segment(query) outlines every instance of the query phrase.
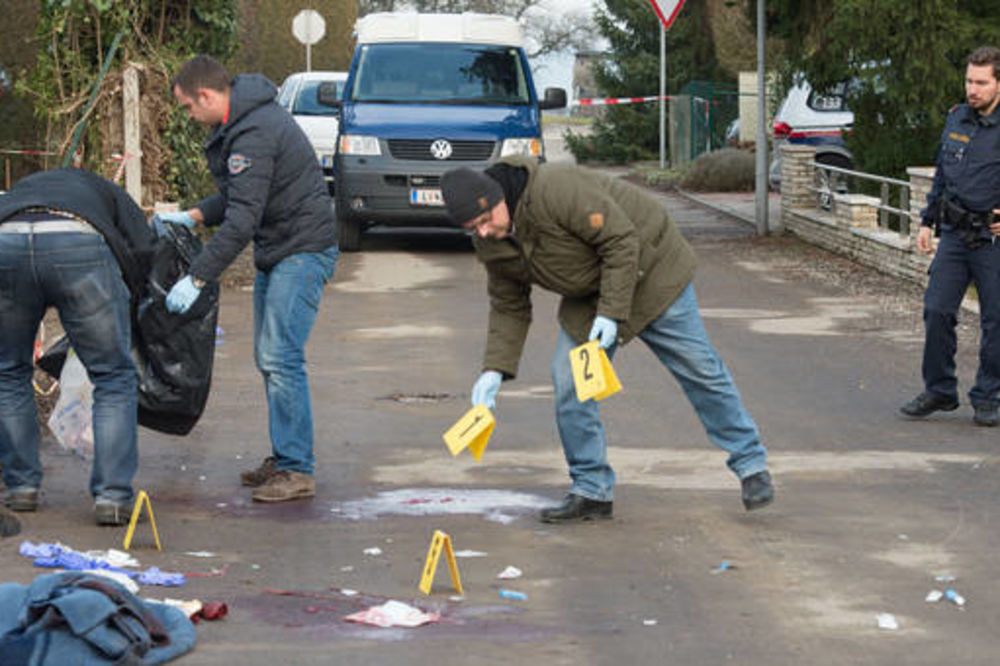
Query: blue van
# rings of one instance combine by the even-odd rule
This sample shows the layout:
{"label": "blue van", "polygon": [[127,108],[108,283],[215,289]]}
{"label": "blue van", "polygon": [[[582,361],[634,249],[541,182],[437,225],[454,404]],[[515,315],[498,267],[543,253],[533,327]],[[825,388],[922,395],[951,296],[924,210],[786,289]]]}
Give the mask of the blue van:
{"label": "blue van", "polygon": [[544,99],[538,100],[523,45],[523,34],[516,20],[504,16],[472,13],[454,14],[374,13],[356,22],[357,44],[342,97],[323,101],[340,106],[340,132],[336,157],[336,203],[342,251],[359,250],[363,229],[374,224],[402,227],[448,225],[439,185],[441,174],[456,167],[483,168],[502,156],[521,154],[544,158],[540,110],[566,107],[566,92],[559,88],[546,89]]}

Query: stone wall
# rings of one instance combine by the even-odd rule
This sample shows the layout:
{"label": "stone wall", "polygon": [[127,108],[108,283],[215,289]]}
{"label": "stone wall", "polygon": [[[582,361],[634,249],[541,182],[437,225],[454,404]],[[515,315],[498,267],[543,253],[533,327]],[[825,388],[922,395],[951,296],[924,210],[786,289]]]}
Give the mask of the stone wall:
{"label": "stone wall", "polygon": [[834,194],[832,210],[826,211],[818,208],[816,194],[810,189],[815,181],[814,168],[809,165],[815,159],[815,150],[808,146],[784,144],[782,148],[782,188],[781,218],[784,229],[806,241],[880,271],[925,286],[930,258],[917,252],[915,239],[919,226],[919,214],[931,185],[934,168],[909,168],[911,221],[909,233],[900,233],[878,227],[878,198],[857,194]]}

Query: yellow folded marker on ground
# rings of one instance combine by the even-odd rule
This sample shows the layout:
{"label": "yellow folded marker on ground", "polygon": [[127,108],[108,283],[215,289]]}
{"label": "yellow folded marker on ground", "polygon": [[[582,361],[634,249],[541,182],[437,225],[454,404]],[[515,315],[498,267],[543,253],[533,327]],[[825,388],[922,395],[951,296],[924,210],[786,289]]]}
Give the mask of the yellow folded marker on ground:
{"label": "yellow folded marker on ground", "polygon": [[464,414],[449,430],[444,433],[443,438],[452,455],[456,456],[467,447],[471,451],[476,461],[480,461],[495,426],[495,420],[490,410],[483,405],[477,405]]}
{"label": "yellow folded marker on ground", "polygon": [[150,499],[145,490],[140,490],[135,499],[131,516],[123,543],[123,549],[127,551],[130,548],[135,529],[140,517],[142,509],[145,505],[153,534],[157,550],[162,550],[161,544]]}
{"label": "yellow folded marker on ground", "polygon": [[420,591],[427,595],[430,594],[439,559],[443,549],[447,561],[454,589],[460,595],[464,593],[450,535],[437,529],[434,534],[430,545],[419,585]]}
{"label": "yellow folded marker on ground", "polygon": [[604,349],[600,347],[598,340],[593,340],[570,350],[570,360],[578,401],[583,402],[592,398],[597,402],[621,390],[622,386],[610,362]]}

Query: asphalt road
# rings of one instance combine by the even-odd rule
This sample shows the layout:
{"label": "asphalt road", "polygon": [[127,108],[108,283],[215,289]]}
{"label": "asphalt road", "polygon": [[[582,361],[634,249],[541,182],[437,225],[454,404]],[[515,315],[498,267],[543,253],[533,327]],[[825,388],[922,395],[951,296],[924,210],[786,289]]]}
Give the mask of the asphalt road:
{"label": "asphalt road", "polygon": [[[625,390],[603,404],[617,476],[614,520],[597,524],[543,525],[533,518],[538,507],[560,499],[568,484],[552,417],[547,360],[554,344],[556,299],[540,290],[520,376],[500,392],[495,431],[481,463],[447,452],[440,436],[468,407],[469,390],[478,373],[486,314],[485,277],[463,237],[455,234],[376,234],[366,239],[365,252],[344,255],[326,295],[308,352],[316,424],[317,498],[275,506],[253,505],[236,474],[268,453],[266,407],[252,359],[249,290],[234,288],[223,293],[213,391],[204,418],[187,438],[140,432],[141,470],[136,484],[151,495],[164,550],[152,549],[149,526],[139,527],[133,551],[145,567],[217,575],[191,578],[183,589],[143,587],[144,596],[227,601],[231,614],[220,622],[199,624],[197,646],[180,664],[748,664],[995,664],[1000,586],[993,566],[1000,541],[992,516],[999,499],[997,431],[973,426],[970,407],[922,422],[901,420],[896,408],[919,390],[919,293],[786,238],[755,239],[749,227],[675,197],[661,196],[701,257],[696,286],[707,328],[766,438],[778,493],[775,505],[749,515],[742,510],[736,479],[724,468],[724,455],[711,446],[677,384],[639,343],[625,347],[614,360]],[[120,547],[124,530],[93,527],[85,464],[48,443],[42,511],[25,517],[24,538],[86,549]],[[441,612],[440,622],[415,629],[384,629],[348,623],[342,617],[391,598]],[[433,531],[446,530],[457,550],[487,553],[458,560],[466,596],[456,602],[443,561],[430,597],[416,590]],[[17,538],[0,541],[0,581],[28,582],[41,571],[17,554]],[[966,606],[924,602],[928,591],[950,586],[965,595]],[[974,371],[974,340],[965,330],[959,368],[966,388]],[[495,576],[510,564],[524,571],[519,579],[501,581]],[[898,630],[878,629],[877,614],[894,614]],[[500,586],[526,593],[524,602],[501,599]]]}

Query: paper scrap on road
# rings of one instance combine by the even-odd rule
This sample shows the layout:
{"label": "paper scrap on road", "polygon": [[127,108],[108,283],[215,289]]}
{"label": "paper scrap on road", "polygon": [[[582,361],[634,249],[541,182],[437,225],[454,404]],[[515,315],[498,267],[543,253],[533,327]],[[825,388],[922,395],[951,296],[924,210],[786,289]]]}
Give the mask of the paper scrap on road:
{"label": "paper scrap on road", "polygon": [[497,574],[496,578],[501,579],[515,579],[521,577],[523,573],[521,570],[516,567],[512,566],[507,566],[504,570]]}
{"label": "paper scrap on road", "polygon": [[345,620],[384,628],[397,626],[410,628],[440,621],[440,613],[435,611],[426,612],[402,602],[391,600],[381,605],[372,607],[362,611],[346,616]]}
{"label": "paper scrap on road", "polygon": [[894,615],[890,613],[879,613],[877,616],[877,624],[879,629],[888,630],[897,630],[899,627],[898,623]]}

